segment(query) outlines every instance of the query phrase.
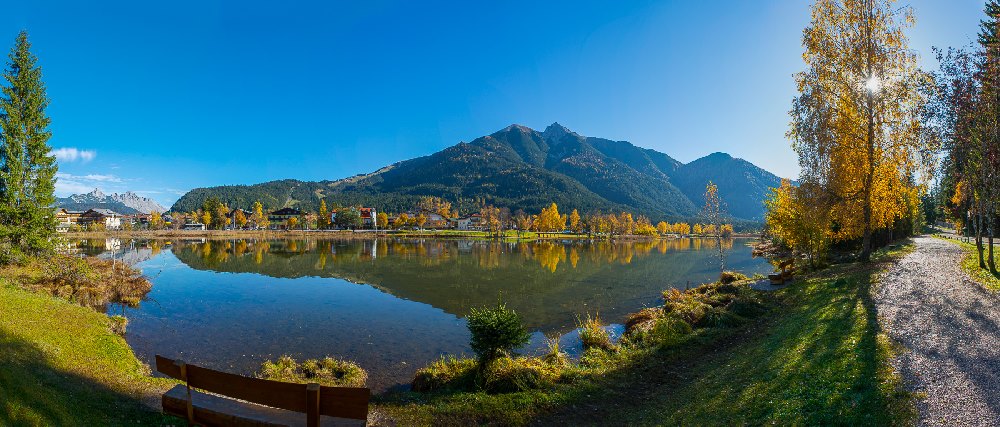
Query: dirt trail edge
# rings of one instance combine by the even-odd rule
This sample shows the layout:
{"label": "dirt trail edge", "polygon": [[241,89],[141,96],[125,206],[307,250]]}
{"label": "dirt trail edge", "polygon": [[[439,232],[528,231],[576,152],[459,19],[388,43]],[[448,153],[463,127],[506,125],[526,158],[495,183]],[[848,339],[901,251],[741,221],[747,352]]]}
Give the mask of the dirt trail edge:
{"label": "dirt trail edge", "polygon": [[877,290],[876,304],[880,322],[889,336],[905,348],[893,361],[893,365],[902,376],[910,390],[921,394],[917,404],[920,414],[919,425],[1000,426],[1000,297],[973,282],[959,267],[964,253],[956,244],[925,236],[914,239],[917,248],[886,273]]}

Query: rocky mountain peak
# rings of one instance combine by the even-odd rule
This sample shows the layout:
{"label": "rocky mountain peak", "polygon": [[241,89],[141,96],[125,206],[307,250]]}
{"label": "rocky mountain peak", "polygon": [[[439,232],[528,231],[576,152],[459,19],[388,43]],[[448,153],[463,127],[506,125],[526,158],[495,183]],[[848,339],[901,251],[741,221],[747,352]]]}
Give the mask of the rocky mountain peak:
{"label": "rocky mountain peak", "polygon": [[99,188],[95,188],[94,190],[89,193],[85,194],[85,195],[93,198],[102,199],[106,197],[106,194],[102,192]]}
{"label": "rocky mountain peak", "polygon": [[57,206],[75,210],[84,210],[94,208],[101,208],[110,209],[122,214],[129,214],[137,212],[147,214],[153,211],[161,213],[167,211],[164,207],[153,200],[145,197],[140,196],[134,192],[128,191],[121,194],[115,193],[108,195],[96,187],[94,190],[88,193],[72,195],[66,198],[57,199]]}
{"label": "rocky mountain peak", "polygon": [[543,138],[552,141],[557,141],[561,139],[567,135],[571,135],[576,137],[580,137],[580,135],[570,130],[557,122],[555,122],[546,128],[542,134]]}

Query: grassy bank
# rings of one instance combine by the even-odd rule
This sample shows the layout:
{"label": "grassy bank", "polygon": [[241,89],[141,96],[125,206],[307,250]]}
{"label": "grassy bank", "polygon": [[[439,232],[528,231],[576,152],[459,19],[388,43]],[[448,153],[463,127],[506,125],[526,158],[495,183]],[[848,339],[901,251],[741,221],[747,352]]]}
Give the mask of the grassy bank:
{"label": "grassy bank", "polygon": [[979,264],[978,251],[974,243],[967,243],[962,240],[937,236],[960,246],[966,254],[962,260],[961,267],[973,280],[994,291],[1000,292],[1000,274],[991,273],[988,268],[981,268]]}
{"label": "grassy bank", "polygon": [[107,316],[92,309],[73,304],[65,300],[23,290],[6,279],[0,278],[0,425],[157,425],[172,421],[161,416],[158,409],[158,395],[173,383],[149,377],[147,367],[136,358],[125,340],[110,331],[110,321]]}
{"label": "grassy bank", "polygon": [[879,273],[909,249],[903,247],[880,253],[872,264],[844,264],[804,277],[787,288],[764,296],[775,309],[755,320],[737,327],[700,329],[678,341],[617,360],[610,356],[604,375],[558,384],[549,389],[499,394],[481,392],[402,393],[380,397],[379,408],[403,424],[560,424],[717,425],[750,424],[810,425],[823,424],[870,425],[908,424],[915,416],[912,397],[904,391],[889,364],[894,348],[879,328],[871,295]]}

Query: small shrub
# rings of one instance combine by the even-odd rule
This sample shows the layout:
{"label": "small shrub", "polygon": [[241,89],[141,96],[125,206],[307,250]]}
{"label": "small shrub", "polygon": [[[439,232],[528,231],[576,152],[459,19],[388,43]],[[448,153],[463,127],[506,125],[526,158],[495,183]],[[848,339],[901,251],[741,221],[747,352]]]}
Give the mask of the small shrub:
{"label": "small shrub", "polygon": [[358,387],[364,387],[367,380],[367,372],[353,362],[338,360],[331,357],[326,357],[320,360],[314,359],[307,360],[299,364],[291,357],[283,354],[276,362],[267,361],[263,363],[258,377],[277,381],[299,383],[318,383],[325,386]]}
{"label": "small shrub", "polygon": [[114,315],[109,317],[110,321],[109,328],[111,332],[122,337],[124,337],[126,333],[128,323],[128,319],[126,317],[119,315]]}
{"label": "small shrub", "polygon": [[584,349],[597,348],[608,350],[613,349],[613,344],[610,336],[607,331],[603,326],[598,315],[592,318],[588,313],[585,321],[578,321],[578,326],[580,330],[579,335]]}
{"label": "small shrub", "polygon": [[484,307],[479,309],[473,308],[467,318],[468,326],[472,336],[470,345],[481,362],[487,362],[508,354],[513,350],[521,347],[529,342],[530,337],[522,323],[520,318],[515,311],[507,309],[503,303],[498,302],[496,308]]}
{"label": "small shrub", "polygon": [[449,357],[440,359],[417,371],[411,385],[414,392],[426,392],[442,390],[472,390],[475,386],[475,380],[478,364],[475,359]]}
{"label": "small shrub", "polygon": [[723,271],[720,276],[719,283],[724,284],[730,284],[738,281],[747,280],[748,278],[747,276],[741,273],[732,271]]}
{"label": "small shrub", "polygon": [[481,388],[490,393],[510,393],[551,387],[559,378],[562,368],[545,362],[541,359],[532,357],[502,357],[489,362],[483,370],[481,380]]}

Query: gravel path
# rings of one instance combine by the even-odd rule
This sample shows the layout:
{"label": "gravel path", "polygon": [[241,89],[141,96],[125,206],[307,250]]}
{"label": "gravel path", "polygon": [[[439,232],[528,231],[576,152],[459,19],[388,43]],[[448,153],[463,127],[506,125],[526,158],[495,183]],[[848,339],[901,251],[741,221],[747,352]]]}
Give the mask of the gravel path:
{"label": "gravel path", "polygon": [[959,266],[963,253],[957,245],[930,237],[915,238],[916,249],[887,272],[878,289],[876,300],[878,315],[889,336],[907,348],[892,362],[911,390],[927,395],[916,403],[920,413],[919,425],[1000,426],[1000,298],[969,279]]}

